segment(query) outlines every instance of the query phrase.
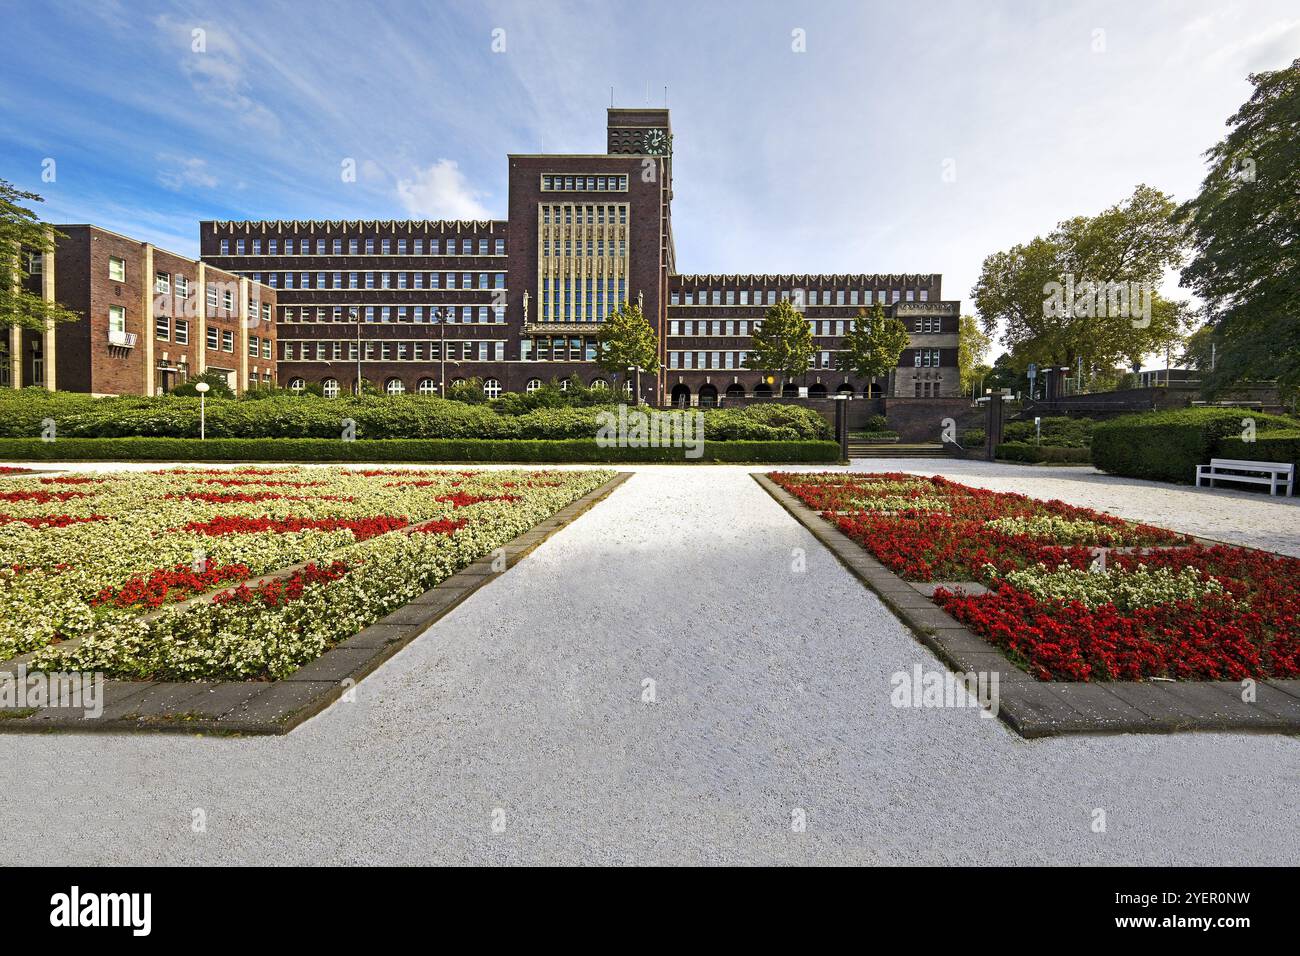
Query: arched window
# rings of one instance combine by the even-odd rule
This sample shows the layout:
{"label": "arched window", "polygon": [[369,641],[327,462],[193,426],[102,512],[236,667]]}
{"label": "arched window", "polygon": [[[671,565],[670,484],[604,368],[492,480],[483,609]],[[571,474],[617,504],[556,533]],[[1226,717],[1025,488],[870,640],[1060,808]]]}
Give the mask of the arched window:
{"label": "arched window", "polygon": [[333,378],[327,378],[322,383],[322,389],[324,397],[329,398],[334,398],[338,397],[340,390],[340,386],[338,380]]}
{"label": "arched window", "polygon": [[542,386],[542,381],[538,378],[531,378],[527,381],[525,389],[527,393],[531,393],[539,390]]}
{"label": "arched window", "polygon": [[302,393],[305,389],[305,380],[299,377],[295,377],[290,380],[287,387],[293,392],[298,393]]}
{"label": "arched window", "polygon": [[716,387],[711,384],[704,384],[698,391],[698,404],[702,407],[713,407],[717,405],[718,393]]}
{"label": "arched window", "polygon": [[569,386],[569,379],[565,379],[561,381],[559,386],[562,391],[567,391]]}
{"label": "arched window", "polygon": [[607,381],[602,378],[597,378],[592,380],[590,388],[595,389],[608,389],[609,386]]}
{"label": "arched window", "polygon": [[729,398],[741,398],[745,396],[745,390],[744,386],[737,382],[733,382],[726,388],[726,396]]}
{"label": "arched window", "polygon": [[449,387],[454,388],[465,384],[465,379],[458,377],[453,379],[450,383]]}
{"label": "arched window", "polygon": [[501,383],[496,378],[487,378],[483,384],[483,390],[485,395],[490,399],[494,399],[500,396],[502,390]]}
{"label": "arched window", "polygon": [[417,393],[425,396],[437,394],[437,385],[432,378],[425,377],[419,380],[417,384]]}
{"label": "arched window", "polygon": [[387,394],[391,396],[396,395],[401,395],[405,393],[405,386],[401,379],[395,377],[387,380],[385,384],[385,390]]}

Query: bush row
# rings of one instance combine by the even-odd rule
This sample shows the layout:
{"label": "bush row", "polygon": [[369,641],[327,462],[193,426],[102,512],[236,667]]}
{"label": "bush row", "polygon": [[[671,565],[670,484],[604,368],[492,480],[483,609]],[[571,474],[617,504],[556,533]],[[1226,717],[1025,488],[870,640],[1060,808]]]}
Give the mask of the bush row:
{"label": "bush row", "polygon": [[1293,463],[1300,471],[1300,429],[1257,431],[1254,441],[1247,441],[1239,435],[1218,440],[1213,457],[1246,460]]}
{"label": "bush row", "polygon": [[[1286,417],[1233,408],[1190,408],[1125,416],[1098,424],[1092,433],[1092,460],[1102,471],[1128,477],[1183,483],[1193,483],[1196,465],[1207,463],[1213,457],[1258,458],[1255,449],[1246,451],[1228,440],[1242,435],[1253,420],[1257,435],[1297,429],[1300,423]],[[1217,450],[1225,447],[1233,449],[1231,454]]]}
{"label": "bush row", "polygon": [[0,461],[177,461],[302,462],[422,462],[426,463],[503,462],[516,463],[719,462],[756,463],[837,462],[841,456],[838,443],[827,441],[706,441],[701,458],[685,458],[686,448],[601,447],[594,439],[544,440],[407,439],[341,441],[337,439],[260,439],[216,438],[210,439],[129,437],[125,438],[65,438],[50,442],[25,438],[0,438]]}
{"label": "bush row", "polygon": [[1022,442],[1006,442],[996,446],[995,457],[1000,460],[1035,463],[1039,462],[1084,463],[1090,461],[1090,449],[1084,448],[1049,445],[1039,445]]}
{"label": "bush row", "polygon": [[[489,405],[472,405],[430,396],[369,396],[326,399],[313,396],[276,395],[255,400],[208,400],[206,407],[206,436],[213,438],[339,438],[350,420],[357,439],[587,439],[596,437],[598,412],[617,407],[542,407],[506,415]],[[86,395],[25,389],[0,392],[0,437],[40,437],[48,420],[53,420],[57,436],[85,438],[138,437],[198,438],[201,406],[198,399],[180,396],[95,398]],[[806,441],[832,438],[830,426],[818,412],[798,406],[772,404],[733,409],[712,409],[704,412],[705,439],[720,441]]]}
{"label": "bush row", "polygon": [[[1040,444],[1060,447],[1085,448],[1090,445],[1092,432],[1096,424],[1094,420],[1086,418],[1073,418],[1066,416],[1042,418],[1040,423],[1041,435]],[[1006,423],[1003,432],[1003,439],[1007,442],[1034,442],[1036,437],[1036,428],[1032,420]]]}

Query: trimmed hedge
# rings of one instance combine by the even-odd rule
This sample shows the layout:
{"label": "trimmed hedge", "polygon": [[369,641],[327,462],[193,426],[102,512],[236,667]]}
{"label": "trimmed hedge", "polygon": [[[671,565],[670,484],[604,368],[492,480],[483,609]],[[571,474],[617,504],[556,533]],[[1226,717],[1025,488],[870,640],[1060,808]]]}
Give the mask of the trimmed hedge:
{"label": "trimmed hedge", "polygon": [[[1109,473],[1129,477],[1189,484],[1194,482],[1195,465],[1207,463],[1217,454],[1216,447],[1226,439],[1241,435],[1243,419],[1253,419],[1258,430],[1296,429],[1299,423],[1286,417],[1233,408],[1189,408],[1125,416],[1098,424],[1092,432],[1092,460],[1097,467]],[[1235,454],[1222,454],[1218,457],[1253,457]]]}
{"label": "trimmed hedge", "polygon": [[1257,431],[1254,442],[1246,442],[1239,436],[1221,439],[1216,443],[1213,457],[1258,461],[1292,463],[1300,470],[1300,429]]}
{"label": "trimmed hedge", "polygon": [[25,438],[0,438],[0,460],[22,461],[393,462],[457,463],[464,462],[554,463],[680,462],[689,463],[735,462],[740,463],[824,463],[840,461],[840,445],[827,441],[762,442],[758,441],[706,442],[701,458],[685,458],[686,449],[678,447],[644,448],[600,447],[594,439],[549,440],[405,439],[343,441],[339,439],[260,439],[216,438],[124,438],[65,438],[50,442]]}
{"label": "trimmed hedge", "polygon": [[1033,463],[1045,462],[1068,463],[1086,463],[1090,461],[1090,450],[1086,448],[1034,444],[1021,442],[1006,442],[996,446],[995,457],[999,460]]}
{"label": "trimmed hedge", "polygon": [[[1092,431],[1096,424],[1094,420],[1086,418],[1073,418],[1066,416],[1043,417],[1040,424],[1042,444],[1059,447],[1085,448],[1090,445]],[[1032,420],[1010,422],[1005,425],[1003,433],[1003,441],[1009,443],[1032,443],[1036,436],[1035,424]]]}
{"label": "trimmed hedge", "polygon": [[[510,414],[511,405],[471,404],[429,396],[348,396],[330,399],[308,395],[274,395],[267,397],[206,401],[206,433],[209,438],[341,438],[344,419],[353,421],[358,439],[591,439],[597,435],[597,414],[617,406],[518,407],[520,414]],[[59,438],[105,438],[128,437],[198,438],[200,400],[181,396],[97,398],[76,393],[0,389],[0,437],[41,437],[44,420],[53,419]],[[702,410],[706,439],[716,441],[829,441],[833,436],[828,422],[813,409],[790,405],[763,404],[744,407]]]}

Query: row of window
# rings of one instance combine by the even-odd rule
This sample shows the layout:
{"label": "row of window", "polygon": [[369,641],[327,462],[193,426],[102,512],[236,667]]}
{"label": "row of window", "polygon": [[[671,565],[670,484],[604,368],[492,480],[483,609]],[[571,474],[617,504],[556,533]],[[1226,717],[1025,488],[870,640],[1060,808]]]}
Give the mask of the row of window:
{"label": "row of window", "polygon": [[[757,331],[762,325],[762,320],[673,320],[668,323],[670,336],[709,336],[716,337],[749,336],[751,329]],[[843,336],[856,327],[856,320],[826,320],[808,319],[814,336]],[[940,333],[940,319],[936,317],[926,317],[916,320],[914,330],[916,334]]]}
{"label": "row of window", "polygon": [[[669,351],[668,356],[670,369],[739,369],[746,368],[748,351]],[[918,349],[913,355],[915,367],[921,368],[940,367],[941,354],[939,349]],[[838,353],[831,351],[820,351],[814,358],[813,366],[824,369],[829,369],[835,366],[834,356]]]}
{"label": "row of window", "polygon": [[551,174],[541,176],[541,190],[549,191],[627,191],[629,178],[625,175],[559,175]]}
{"label": "row of window", "polygon": [[[155,271],[154,294],[170,296],[180,300],[188,299],[192,291],[189,277],[178,273],[174,275],[165,271]],[[215,312],[222,307],[229,314],[233,313],[235,305],[235,292],[239,283],[233,281],[207,282],[206,287],[206,300],[209,311]],[[123,258],[110,256],[108,262],[108,274],[111,281],[126,282],[126,262]],[[271,321],[270,304],[261,304],[260,300],[250,295],[247,305],[250,315],[257,316],[260,310],[263,320]],[[259,276],[253,281],[261,281]]]}
{"label": "row of window", "polygon": [[725,290],[673,291],[670,295],[670,305],[775,305],[778,299],[793,302],[796,308],[808,306],[893,304],[902,301],[928,301],[928,290],[883,290],[859,289],[821,290],[796,288],[791,290]]}
{"label": "row of window", "polygon": [[608,205],[565,205],[558,204],[541,206],[542,226],[601,225],[627,225],[629,209],[628,204]]}
{"label": "row of window", "polygon": [[[257,238],[249,240],[240,238],[233,241],[234,255],[271,255],[342,255],[346,246],[347,255],[490,255],[505,255],[505,238],[422,239],[388,238],[313,239],[271,238],[264,241]],[[231,239],[221,238],[219,242],[219,255],[231,255]]]}
{"label": "row of window", "polygon": [[[366,340],[361,343],[343,340],[323,341],[293,341],[281,340],[281,354],[284,361],[370,361],[391,361],[434,362],[443,360],[443,342],[439,340]],[[445,341],[447,362],[505,361],[505,342],[500,340],[485,341],[454,339]]]}
{"label": "row of window", "polygon": [[272,288],[298,289],[425,289],[457,289],[506,289],[506,273],[430,272],[377,272],[292,272],[252,273],[253,282],[262,282],[266,276],[266,284]]}
{"label": "row of window", "polygon": [[[416,386],[416,392],[421,395],[436,395],[440,389],[438,384],[431,376],[419,379]],[[322,380],[322,390],[325,398],[337,398],[341,393],[341,383],[333,377]],[[503,393],[500,381],[495,378],[486,378],[482,384],[483,392],[487,398],[497,398]],[[384,384],[384,391],[390,395],[400,395],[406,392],[406,385],[399,377],[389,377]],[[304,378],[296,377],[289,380],[288,389],[300,393],[307,388]],[[531,393],[539,390],[543,384],[540,378],[530,378],[526,384],[525,391]],[[603,378],[592,379],[591,387],[597,389],[609,387],[609,383]],[[448,383],[451,388],[466,384],[466,379],[457,376]],[[567,392],[569,383],[566,379],[560,382],[560,389]],[[630,381],[625,384],[625,390],[630,394],[634,385]]]}
{"label": "row of window", "polygon": [[423,305],[373,306],[354,306],[284,307],[281,311],[281,321],[289,323],[304,322],[324,323],[329,321],[355,323],[362,320],[369,323],[404,322],[438,324],[444,321],[448,324],[505,323],[505,306],[443,306]]}
{"label": "row of window", "polygon": [[[543,239],[541,245],[543,258],[558,257],[569,257],[584,258],[584,249],[586,258],[604,258],[606,254],[606,243],[603,238],[593,239],[587,238],[584,244],[581,239],[575,244],[573,239],[564,239],[561,246],[561,239]],[[627,254],[626,240],[616,240],[610,239],[608,245],[608,254],[613,257],[626,258]]]}
{"label": "row of window", "polygon": [[593,322],[602,321],[622,303],[626,301],[626,282],[624,278],[599,280],[543,277],[541,284],[541,321],[578,321]]}

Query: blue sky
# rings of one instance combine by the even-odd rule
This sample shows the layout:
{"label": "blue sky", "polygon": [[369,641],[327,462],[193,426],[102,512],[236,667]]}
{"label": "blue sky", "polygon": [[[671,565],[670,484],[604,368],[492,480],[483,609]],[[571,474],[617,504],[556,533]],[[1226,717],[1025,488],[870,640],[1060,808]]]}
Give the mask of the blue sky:
{"label": "blue sky", "polygon": [[[941,272],[946,298],[966,298],[985,255],[1121,200],[1142,181],[1187,199],[1203,178],[1203,152],[1223,135],[1225,120],[1249,94],[1248,72],[1281,67],[1300,55],[1300,7],[1292,0],[1071,2],[1056,0],[925,2],[469,2],[170,3],[54,0],[40,5],[0,0],[6,35],[0,67],[0,176],[47,197],[42,213],[53,222],[92,222],[193,256],[199,218],[406,218],[505,217],[507,152],[602,152],[611,85],[617,106],[662,105],[666,84],[675,132],[674,228],[681,272]],[[341,163],[356,163],[356,182],[343,182]],[[55,162],[53,182],[41,180],[47,159]],[[194,51],[194,30],[202,30],[207,49]]]}

